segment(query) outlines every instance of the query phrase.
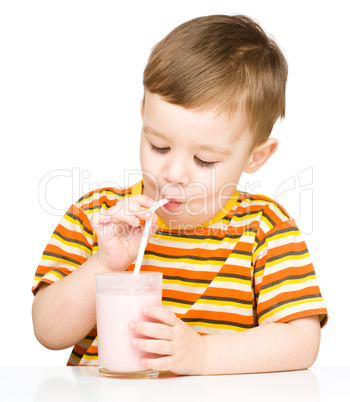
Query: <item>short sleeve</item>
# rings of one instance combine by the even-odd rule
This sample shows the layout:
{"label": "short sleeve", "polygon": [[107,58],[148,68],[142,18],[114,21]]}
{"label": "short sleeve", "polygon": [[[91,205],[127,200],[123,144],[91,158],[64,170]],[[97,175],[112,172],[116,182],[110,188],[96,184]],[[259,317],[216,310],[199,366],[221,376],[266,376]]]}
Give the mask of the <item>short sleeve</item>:
{"label": "short sleeve", "polygon": [[287,322],[294,319],[312,315],[319,315],[321,327],[326,324],[328,317],[326,307],[320,291],[315,272],[307,247],[298,228],[293,220],[288,220],[277,225],[267,232],[259,242],[253,255],[254,277],[254,289],[256,304],[256,313],[258,325],[277,322]]}
{"label": "short sleeve", "polygon": [[32,287],[32,291],[35,296],[38,289],[39,284],[43,282],[51,284],[68,275],[82,264],[91,256],[93,252],[95,235],[90,223],[89,219],[83,210],[74,204],[69,209],[59,223],[54,232],[42,255],[40,262],[36,270]]}

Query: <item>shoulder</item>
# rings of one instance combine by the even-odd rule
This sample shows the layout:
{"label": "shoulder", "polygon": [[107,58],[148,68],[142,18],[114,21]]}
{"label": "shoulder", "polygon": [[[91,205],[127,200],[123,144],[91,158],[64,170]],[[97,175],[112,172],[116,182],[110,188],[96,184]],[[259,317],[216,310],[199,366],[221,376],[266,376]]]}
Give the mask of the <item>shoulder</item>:
{"label": "shoulder", "polygon": [[132,192],[132,187],[126,188],[107,187],[94,190],[88,193],[83,196],[75,203],[75,207],[76,207],[88,214],[99,211],[103,208],[104,209],[108,209],[114,206],[117,202],[125,197],[130,196]]}
{"label": "shoulder", "polygon": [[258,225],[261,230],[266,233],[272,229],[283,224],[290,223],[293,219],[283,206],[274,200],[262,194],[253,194],[241,192],[238,201],[238,205],[232,218],[239,217],[243,224],[250,224],[253,222]]}
{"label": "shoulder", "polygon": [[263,214],[261,213],[269,214],[273,213],[276,215],[276,219],[278,219],[281,221],[290,220],[291,217],[283,206],[274,200],[264,195],[260,194],[253,194],[241,192],[239,197],[240,203],[240,207],[245,209],[248,212],[258,214]]}

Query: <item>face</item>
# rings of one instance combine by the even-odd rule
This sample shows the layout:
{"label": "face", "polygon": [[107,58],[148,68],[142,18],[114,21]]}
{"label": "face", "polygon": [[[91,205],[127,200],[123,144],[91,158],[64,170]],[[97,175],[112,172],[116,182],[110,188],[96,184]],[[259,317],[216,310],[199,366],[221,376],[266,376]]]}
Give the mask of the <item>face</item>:
{"label": "face", "polygon": [[218,214],[225,206],[233,194],[242,173],[249,162],[251,154],[251,136],[243,118],[239,113],[230,119],[224,114],[217,114],[215,110],[199,111],[189,110],[177,105],[171,104],[163,100],[160,96],[146,92],[144,107],[142,111],[143,123],[141,136],[140,153],[141,166],[143,173],[144,194],[156,200],[166,197],[171,201],[156,212],[161,219],[171,227],[189,229],[205,223]]}

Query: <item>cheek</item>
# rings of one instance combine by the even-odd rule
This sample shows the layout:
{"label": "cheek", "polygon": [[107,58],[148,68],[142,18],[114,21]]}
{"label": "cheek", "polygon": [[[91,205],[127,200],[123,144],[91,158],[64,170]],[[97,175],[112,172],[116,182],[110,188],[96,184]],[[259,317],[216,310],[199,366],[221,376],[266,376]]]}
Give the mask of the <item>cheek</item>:
{"label": "cheek", "polygon": [[149,171],[152,167],[152,158],[151,151],[147,145],[145,141],[141,140],[140,149],[140,162],[142,170]]}
{"label": "cheek", "polygon": [[239,180],[239,176],[235,170],[231,167],[226,167],[223,169],[217,169],[215,176],[212,180],[212,184],[210,192],[212,197],[221,198],[225,199],[228,198],[227,200],[231,197],[236,189]]}

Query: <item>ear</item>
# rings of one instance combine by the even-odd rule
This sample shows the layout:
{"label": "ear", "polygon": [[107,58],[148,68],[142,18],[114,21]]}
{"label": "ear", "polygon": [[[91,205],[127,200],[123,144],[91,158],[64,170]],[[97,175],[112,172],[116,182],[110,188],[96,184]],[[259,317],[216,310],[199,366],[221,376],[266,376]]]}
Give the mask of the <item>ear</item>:
{"label": "ear", "polygon": [[278,140],[274,138],[269,138],[268,140],[254,148],[249,159],[247,164],[245,167],[244,172],[249,173],[254,173],[263,166],[276,150],[278,146]]}
{"label": "ear", "polygon": [[144,115],[144,99],[145,101],[144,97],[141,101],[141,115],[143,121]]}

